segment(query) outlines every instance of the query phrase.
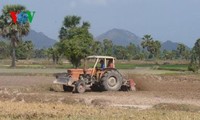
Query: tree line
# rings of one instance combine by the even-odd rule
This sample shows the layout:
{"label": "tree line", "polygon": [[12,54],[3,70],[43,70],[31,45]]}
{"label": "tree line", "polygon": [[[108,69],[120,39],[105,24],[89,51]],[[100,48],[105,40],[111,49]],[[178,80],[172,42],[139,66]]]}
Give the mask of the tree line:
{"label": "tree line", "polygon": [[9,15],[9,12],[14,10],[21,11],[26,11],[26,7],[19,5],[7,5],[3,7],[2,12],[0,16],[0,35],[9,41],[0,41],[0,58],[2,59],[11,57],[12,59],[11,67],[15,67],[15,61],[18,59],[43,58],[51,58],[55,64],[58,64],[63,58],[67,59],[72,63],[75,68],[80,67],[82,59],[89,55],[104,55],[113,56],[118,59],[127,60],[141,60],[150,59],[154,60],[159,59],[166,60],[181,59],[190,60],[189,70],[190,69],[194,71],[200,67],[200,39],[197,40],[194,46],[191,50],[187,48],[184,44],[179,43],[176,50],[169,51],[167,50],[161,50],[161,44],[159,40],[155,40],[151,35],[144,35],[142,39],[141,45],[136,45],[132,43],[126,46],[117,45],[113,44],[111,40],[106,39],[101,42],[93,39],[93,35],[89,31],[90,27],[90,23],[86,21],[82,21],[80,16],[66,16],[60,29],[59,34],[59,42],[58,42],[50,48],[46,49],[34,49],[33,43],[30,41],[22,41],[22,37],[28,34],[30,29],[30,25],[28,22],[24,24],[17,23],[13,23]]}

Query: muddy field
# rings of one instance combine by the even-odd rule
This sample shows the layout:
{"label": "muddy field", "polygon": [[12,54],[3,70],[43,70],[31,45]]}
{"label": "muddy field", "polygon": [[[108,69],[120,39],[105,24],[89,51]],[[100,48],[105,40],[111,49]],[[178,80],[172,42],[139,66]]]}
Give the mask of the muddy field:
{"label": "muddy field", "polygon": [[[134,79],[137,85],[137,91],[130,91],[126,92],[122,91],[116,92],[98,92],[88,91],[83,94],[77,94],[69,92],[63,92],[61,86],[57,85],[51,85],[55,77],[49,76],[12,76],[4,75],[0,76],[0,101],[0,110],[3,109],[2,104],[6,104],[10,103],[14,104],[18,103],[20,104],[24,103],[29,104],[57,104],[74,105],[95,106],[102,107],[106,107],[127,109],[135,109],[140,110],[155,109],[160,108],[184,111],[196,111],[198,114],[200,110],[200,75],[186,75],[182,74],[174,75],[141,75],[127,74],[128,77]],[[189,108],[194,105],[196,107]]]}

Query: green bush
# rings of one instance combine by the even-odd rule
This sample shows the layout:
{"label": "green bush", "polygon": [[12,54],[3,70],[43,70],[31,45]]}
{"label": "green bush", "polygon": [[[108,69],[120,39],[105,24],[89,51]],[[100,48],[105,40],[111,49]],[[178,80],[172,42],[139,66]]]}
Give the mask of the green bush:
{"label": "green bush", "polygon": [[199,68],[197,64],[191,63],[190,63],[188,67],[189,72],[190,71],[197,72]]}

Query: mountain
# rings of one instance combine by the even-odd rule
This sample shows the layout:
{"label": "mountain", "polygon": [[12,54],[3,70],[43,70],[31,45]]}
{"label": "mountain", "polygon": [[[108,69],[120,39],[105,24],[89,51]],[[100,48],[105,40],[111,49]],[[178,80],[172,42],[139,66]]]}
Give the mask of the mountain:
{"label": "mountain", "polygon": [[95,39],[102,42],[105,38],[106,39],[112,40],[113,44],[118,45],[126,46],[127,45],[130,43],[134,43],[136,45],[140,45],[141,41],[141,38],[136,35],[135,34],[130,32],[126,30],[120,29],[115,29],[117,28],[110,30],[96,37]]}
{"label": "mountain", "polygon": [[170,50],[176,50],[179,43],[170,41],[169,39],[168,41],[166,41],[163,43],[162,44],[161,50],[165,50],[163,49]]}
{"label": "mountain", "polygon": [[[176,50],[179,43],[170,41],[169,39],[168,41],[167,41],[163,43],[162,44],[161,50],[165,50],[163,49],[170,50]],[[186,47],[186,49],[191,49],[191,48],[184,44]]]}
{"label": "mountain", "polygon": [[39,49],[44,48],[48,48],[52,46],[56,43],[56,40],[50,38],[41,32],[37,32],[33,30],[30,30],[29,34],[27,36],[23,37],[23,40],[31,40],[33,43],[35,47],[35,48]]}

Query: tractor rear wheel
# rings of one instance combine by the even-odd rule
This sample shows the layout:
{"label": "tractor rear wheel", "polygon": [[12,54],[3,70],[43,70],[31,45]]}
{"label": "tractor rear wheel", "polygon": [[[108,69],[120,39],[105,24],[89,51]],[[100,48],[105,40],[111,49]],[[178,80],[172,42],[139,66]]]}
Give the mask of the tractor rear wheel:
{"label": "tractor rear wheel", "polygon": [[86,85],[84,81],[80,80],[76,82],[78,83],[75,84],[75,92],[78,93],[84,93],[86,90]]}
{"label": "tractor rear wheel", "polygon": [[120,73],[116,70],[113,70],[105,72],[102,78],[102,81],[104,89],[108,91],[117,91],[121,88],[123,80],[123,79]]}

